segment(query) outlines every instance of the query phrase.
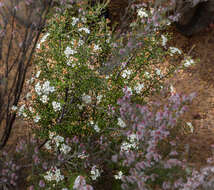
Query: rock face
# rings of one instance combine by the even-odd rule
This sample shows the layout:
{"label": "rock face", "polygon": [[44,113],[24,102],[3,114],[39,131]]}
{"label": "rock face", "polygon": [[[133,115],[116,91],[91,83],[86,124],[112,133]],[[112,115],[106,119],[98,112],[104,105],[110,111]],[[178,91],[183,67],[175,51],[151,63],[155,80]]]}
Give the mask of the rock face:
{"label": "rock face", "polygon": [[179,32],[186,36],[191,36],[203,30],[209,26],[209,24],[213,22],[214,20],[214,2],[213,0],[210,0],[206,1],[200,2],[193,6],[186,6],[181,13],[181,17],[179,21],[179,22],[176,23],[176,26]]}

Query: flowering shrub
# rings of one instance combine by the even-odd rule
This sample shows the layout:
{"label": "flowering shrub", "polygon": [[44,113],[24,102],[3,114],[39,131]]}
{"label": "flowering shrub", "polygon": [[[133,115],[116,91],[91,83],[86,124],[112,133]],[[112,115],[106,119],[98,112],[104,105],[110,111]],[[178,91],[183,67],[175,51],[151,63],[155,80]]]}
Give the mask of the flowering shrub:
{"label": "flowering shrub", "polygon": [[[38,45],[35,59],[36,70],[31,78],[27,83],[29,91],[27,95],[25,104],[10,107],[12,112],[17,112],[19,116],[29,121],[32,125],[37,137],[45,139],[44,146],[38,146],[35,140],[31,140],[31,145],[22,141],[17,147],[17,154],[28,156],[30,164],[25,167],[31,167],[33,172],[28,178],[29,189],[93,189],[110,179],[113,189],[119,189],[122,182],[122,189],[150,189],[160,186],[164,189],[176,189],[184,186],[186,174],[184,162],[180,161],[173,139],[175,130],[179,133],[178,119],[185,110],[184,104],[193,98],[189,97],[182,97],[177,94],[170,96],[168,105],[162,105],[158,103],[151,103],[150,97],[153,93],[161,91],[164,79],[175,71],[176,67],[171,65],[163,71],[159,68],[164,56],[182,55],[181,51],[174,47],[167,48],[167,39],[164,35],[160,35],[156,32],[164,24],[160,24],[154,9],[150,9],[143,4],[139,6],[132,4],[133,11],[138,8],[136,20],[132,22],[128,31],[119,35],[113,34],[109,25],[109,21],[100,17],[102,8],[106,8],[104,4],[90,8],[84,1],[77,1],[75,5],[57,12],[49,21],[46,33]],[[0,178],[3,181],[14,180],[8,184],[15,185],[17,179],[9,172],[5,178]],[[194,63],[188,59],[184,64],[186,67]]]}
{"label": "flowering shrub", "polygon": [[[36,73],[30,82],[30,95],[25,106],[25,111],[22,111],[22,115],[26,116],[39,126],[39,135],[47,138],[50,131],[69,136],[75,134],[88,134],[100,132],[106,128],[115,126],[118,119],[110,114],[118,110],[117,99],[121,97],[123,93],[123,89],[127,86],[130,93],[134,95],[136,102],[145,102],[146,97],[159,90],[162,82],[166,76],[176,70],[173,65],[163,72],[158,67],[162,56],[166,54],[161,47],[160,42],[161,38],[154,33],[146,38],[142,38],[144,45],[141,49],[136,49],[135,45],[131,39],[129,41],[129,33],[125,34],[121,37],[115,40],[108,25],[108,21],[103,18],[99,19],[101,12],[99,7],[92,9],[83,6],[80,10],[72,9],[68,9],[55,15],[49,23],[48,32],[45,36],[46,42],[41,43],[35,58],[37,69]],[[103,65],[118,49],[121,61],[120,66],[116,67],[111,74],[105,75],[99,72]],[[128,49],[121,48],[128,39],[127,45]],[[135,21],[140,25],[139,20]]]}
{"label": "flowering shrub", "polygon": [[[176,94],[171,95],[168,100],[168,105],[163,105],[159,102],[152,102],[149,106],[145,106],[137,104],[133,104],[131,101],[131,97],[128,91],[126,91],[126,96],[118,100],[120,106],[120,112],[122,120],[126,122],[126,127],[121,134],[128,138],[126,142],[121,145],[120,153],[113,157],[114,161],[120,160],[122,166],[128,168],[128,175],[122,177],[123,182],[122,187],[124,189],[153,189],[157,184],[162,186],[163,189],[177,189],[184,184],[182,184],[182,179],[185,175],[185,164],[178,159],[176,150],[172,140],[173,138],[173,132],[175,129],[177,134],[182,133],[178,132],[182,129],[177,123],[179,117],[183,114],[186,109],[185,104],[191,101],[195,94],[191,94],[189,97]],[[167,146],[167,150],[163,150],[165,146]]]}

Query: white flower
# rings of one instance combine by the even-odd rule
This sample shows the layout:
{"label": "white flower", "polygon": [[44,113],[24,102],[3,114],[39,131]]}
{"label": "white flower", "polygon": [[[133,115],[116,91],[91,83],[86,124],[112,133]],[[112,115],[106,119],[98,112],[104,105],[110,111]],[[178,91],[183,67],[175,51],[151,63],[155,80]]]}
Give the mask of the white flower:
{"label": "white flower", "polygon": [[83,40],[79,40],[78,45],[78,46],[82,46],[84,43],[84,41]]}
{"label": "white flower", "polygon": [[45,81],[45,82],[42,87],[42,92],[47,95],[51,92],[54,92],[55,90],[56,89],[52,86],[50,86],[50,82],[49,81]]}
{"label": "white flower", "polygon": [[123,142],[121,145],[121,151],[126,151],[131,150],[129,149],[133,146],[131,144],[127,142]]}
{"label": "white flower", "polygon": [[39,122],[39,121],[41,118],[38,114],[34,119],[35,124],[36,123]]}
{"label": "white flower", "polygon": [[56,145],[58,148],[60,144],[64,142],[64,137],[58,135],[56,136],[52,139],[56,144]]}
{"label": "white flower", "polygon": [[100,45],[94,45],[94,49],[93,47],[94,51],[102,50],[101,49],[99,46]]}
{"label": "white flower", "polygon": [[125,78],[129,79],[132,72],[132,70],[126,69],[128,70],[124,70],[122,73],[122,77]]}
{"label": "white flower", "polygon": [[47,38],[50,34],[48,33],[46,34],[45,34],[37,45],[36,48],[40,49],[41,43],[45,42]]}
{"label": "white flower", "polygon": [[38,78],[40,76],[41,70],[37,71],[37,72],[35,77]]}
{"label": "white flower", "polygon": [[128,136],[128,140],[132,143],[136,143],[138,140],[138,136],[136,134],[132,134]]}
{"label": "white flower", "polygon": [[139,94],[140,94],[142,89],[144,88],[144,84],[142,84],[138,83],[134,88],[134,89],[138,95]]}
{"label": "white flower", "polygon": [[122,179],[123,174],[121,170],[120,172],[119,170],[118,175],[114,175],[115,179]]}
{"label": "white flower", "polygon": [[78,107],[81,111],[83,109],[83,105],[77,104]]}
{"label": "white flower", "polygon": [[106,41],[106,43],[110,43],[111,38],[107,38]]}
{"label": "white flower", "polygon": [[186,122],[186,123],[189,127],[190,128],[190,132],[193,133],[194,132],[194,128],[191,122]]}
{"label": "white flower", "polygon": [[78,31],[80,32],[83,31],[88,34],[90,34],[90,30],[88,28],[82,27],[84,28],[80,28]]}
{"label": "white flower", "polygon": [[137,149],[137,145],[138,144],[134,143],[123,142],[121,146],[121,149],[119,150],[124,151],[128,151],[132,148]]}
{"label": "white flower", "polygon": [[49,99],[47,95],[41,95],[43,96],[39,99],[44,103],[47,103]]}
{"label": "white flower", "polygon": [[156,74],[160,76],[161,77],[164,75],[162,74],[160,69],[156,69]]}
{"label": "white flower", "polygon": [[11,108],[12,111],[16,111],[18,109],[16,105],[15,107],[14,104]]}
{"label": "white flower", "polygon": [[170,54],[171,56],[176,53],[181,54],[181,52],[178,48],[174,47],[170,47],[169,50],[170,48]]}
{"label": "white flower", "polygon": [[148,17],[148,15],[145,10],[146,9],[141,8],[137,11],[137,15],[141,18],[146,17]]}
{"label": "white flower", "polygon": [[120,127],[125,128],[126,126],[125,122],[120,118],[118,118],[118,123],[117,123]]}
{"label": "white flower", "polygon": [[97,132],[100,132],[100,129],[96,123],[94,126],[94,130]]}
{"label": "white flower", "polygon": [[74,54],[78,52],[74,50],[72,50],[69,46],[67,47],[66,48],[64,52],[67,58],[69,58],[69,56]]}
{"label": "white flower", "polygon": [[29,83],[33,83],[35,79],[36,78],[32,77],[29,82]]}
{"label": "white flower", "polygon": [[71,22],[72,26],[76,25],[76,24],[79,20],[79,18],[73,17],[72,18],[72,24]]}
{"label": "white flower", "polygon": [[42,94],[41,90],[43,88],[40,86],[40,82],[38,82],[35,86],[35,90],[38,95],[41,95]]}
{"label": "white flower", "polygon": [[77,157],[81,159],[84,159],[88,157],[89,156],[84,153],[80,153],[80,155],[79,153]]}
{"label": "white flower", "polygon": [[130,27],[134,27],[138,25],[137,24],[136,22],[132,22],[130,25]]}
{"label": "white flower", "polygon": [[32,114],[34,112],[32,107],[30,105],[29,110]]}
{"label": "white flower", "polygon": [[71,147],[65,144],[62,144],[60,148],[60,151],[64,153],[65,154],[69,153],[71,149]]}
{"label": "white flower", "polygon": [[20,116],[24,114],[25,105],[23,105],[19,108],[18,115],[19,116]]}
{"label": "white flower", "polygon": [[51,150],[52,148],[50,144],[50,140],[49,140],[45,143],[44,147],[48,150]]}
{"label": "white flower", "polygon": [[86,23],[87,22],[87,18],[86,17],[82,17],[81,19],[83,23]]}
{"label": "white flower", "polygon": [[184,63],[184,66],[187,67],[188,67],[194,64],[195,63],[193,59],[186,59]]}
{"label": "white flower", "polygon": [[175,95],[176,91],[172,84],[170,86],[170,91],[173,95],[174,93]]}
{"label": "white flower", "polygon": [[92,180],[96,180],[100,175],[100,173],[98,169],[97,170],[96,166],[93,166],[91,170],[91,176]]}
{"label": "white flower", "polygon": [[59,102],[53,101],[52,104],[54,111],[56,112],[61,110],[61,106]]}
{"label": "white flower", "polygon": [[97,98],[97,103],[99,104],[100,103],[102,98],[103,98],[103,95],[98,95]]}
{"label": "white flower", "polygon": [[71,66],[71,61],[69,59],[67,62],[67,66]]}
{"label": "white flower", "polygon": [[46,41],[47,37],[51,34],[50,33],[46,33],[42,38],[40,42],[42,43]]}
{"label": "white flower", "polygon": [[166,46],[166,44],[168,40],[164,35],[161,35],[162,41],[162,46]]}
{"label": "white flower", "polygon": [[149,72],[146,72],[144,73],[147,78],[151,78],[151,76]]}
{"label": "white flower", "polygon": [[87,104],[91,103],[92,101],[92,100],[90,95],[86,95],[85,92],[82,96],[82,101],[86,103]]}
{"label": "white flower", "polygon": [[131,149],[131,148],[138,149],[138,145],[137,147],[138,141],[138,136],[136,134],[132,134],[127,137],[127,138],[129,142],[123,142],[121,145],[121,151],[127,151]]}
{"label": "white flower", "polygon": [[44,179],[48,181],[54,181],[58,182],[63,180],[64,178],[63,174],[62,176],[59,168],[58,170],[56,167],[52,167],[49,171],[46,172],[47,175],[44,176]]}

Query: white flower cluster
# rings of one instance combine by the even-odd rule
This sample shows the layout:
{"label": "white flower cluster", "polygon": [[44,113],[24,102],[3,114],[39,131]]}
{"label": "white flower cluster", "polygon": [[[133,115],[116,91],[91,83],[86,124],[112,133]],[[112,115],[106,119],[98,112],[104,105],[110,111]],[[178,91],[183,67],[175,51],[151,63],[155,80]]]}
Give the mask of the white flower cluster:
{"label": "white flower cluster", "polygon": [[97,103],[99,104],[101,101],[103,97],[103,95],[99,95],[95,98],[97,98]]}
{"label": "white flower cluster", "polygon": [[68,46],[67,46],[64,52],[67,58],[69,58],[70,55],[73,55],[78,52],[72,49]]}
{"label": "white flower cluster", "polygon": [[[78,43],[78,47],[82,46],[84,43],[84,41],[80,39],[79,39]],[[74,47],[76,44],[76,40],[72,40],[71,43]]]}
{"label": "white flower cluster", "polygon": [[44,104],[48,102],[49,99],[48,96],[44,94],[45,95],[42,95],[40,99]]}
{"label": "white flower cluster", "polygon": [[85,33],[90,34],[90,30],[88,28],[84,27],[83,28],[79,28],[78,31],[80,32],[84,31]]}
{"label": "white flower cluster", "polygon": [[61,104],[59,102],[53,101],[52,104],[54,111],[56,112],[61,110]]}
{"label": "white flower cluster", "polygon": [[48,33],[46,34],[45,34],[37,45],[36,48],[40,49],[41,43],[45,42],[47,38],[50,34]]}
{"label": "white flower cluster", "polygon": [[146,71],[144,74],[146,78],[151,78],[151,74],[150,73]]}
{"label": "white flower cluster", "polygon": [[144,84],[138,83],[137,84],[134,88],[134,89],[138,95],[139,94],[140,94],[143,88],[144,88]]}
{"label": "white flower cluster", "polygon": [[96,132],[100,132],[100,129],[97,123],[96,122],[95,126],[93,121],[90,121],[90,123],[93,127]]}
{"label": "white flower cluster", "polygon": [[71,151],[71,147],[63,143],[60,148],[60,150],[63,154],[67,154]]}
{"label": "white flower cluster", "polygon": [[168,40],[164,35],[161,35],[162,41],[162,46],[164,46],[165,47]]}
{"label": "white flower cluster", "polygon": [[64,137],[57,135],[54,134],[56,133],[52,133],[50,132],[49,136],[50,140],[47,141],[45,145],[45,147],[47,150],[51,150],[52,149],[51,144],[55,144],[57,146],[55,147],[56,149],[59,148],[59,149],[63,154],[67,154],[71,151],[71,147],[64,143]]}
{"label": "white flower cluster", "polygon": [[38,115],[37,114],[35,118],[34,119],[35,124],[36,123],[40,121],[39,120],[42,118]]}
{"label": "white flower cluster", "polygon": [[90,95],[86,95],[85,92],[82,96],[82,101],[86,103],[86,104],[90,104],[92,101],[92,99]]}
{"label": "white flower cluster", "polygon": [[74,26],[78,23],[79,19],[80,18],[72,17],[72,23],[71,21],[72,26]]}
{"label": "white flower cluster", "polygon": [[182,53],[178,48],[174,47],[170,47],[169,49],[170,51],[170,55],[173,56],[173,54],[177,54],[175,53],[181,54]]}
{"label": "white flower cluster", "polygon": [[49,99],[48,97],[49,93],[51,93],[55,91],[55,90],[54,86],[50,86],[50,82],[49,81],[45,81],[45,82],[42,86],[39,81],[35,86],[35,90],[38,95],[42,97],[39,99],[43,102],[41,103],[47,103]]}
{"label": "white flower cluster", "polygon": [[93,50],[96,51],[98,51],[102,49],[98,46],[100,45],[94,45],[94,46]]}
{"label": "white flower cluster", "polygon": [[56,167],[52,167],[49,171],[46,172],[47,175],[44,176],[44,179],[48,181],[54,181],[58,182],[63,180],[64,178],[63,174],[62,176],[59,168],[58,170]]}
{"label": "white flower cluster", "polygon": [[156,69],[156,74],[161,77],[163,77],[163,74],[162,74],[160,69]]}
{"label": "white flower cluster", "polygon": [[58,136],[54,136],[52,139],[53,143],[54,141],[56,145],[58,148],[61,144],[62,143],[64,142],[64,137],[57,135]]}
{"label": "white flower cluster", "polygon": [[192,65],[195,63],[193,59],[186,59],[184,62],[184,66],[187,67],[191,66]]}
{"label": "white flower cluster", "polygon": [[77,158],[84,159],[88,157],[90,155],[88,155],[83,152],[81,153],[79,153],[77,157]]}
{"label": "white flower cluster", "polygon": [[122,179],[123,175],[122,171],[120,171],[119,170],[118,175],[114,175],[115,179],[120,179],[118,180]]}
{"label": "white flower cluster", "polygon": [[100,173],[96,166],[93,166],[90,173],[91,173],[91,176],[92,180],[96,180],[100,175]]}
{"label": "white flower cluster", "polygon": [[131,148],[138,149],[137,143],[138,145],[138,138],[136,134],[132,134],[128,136],[128,141],[130,142],[123,142],[121,146],[121,151],[129,151]]}
{"label": "white flower cluster", "polygon": [[39,96],[43,94],[45,95],[49,95],[50,91],[51,93],[55,91],[55,90],[54,86],[50,86],[50,82],[48,81],[47,81],[41,86],[39,81],[35,86],[35,90],[36,92]]}
{"label": "white flower cluster", "polygon": [[35,76],[37,78],[40,76],[41,72],[41,70],[37,71],[37,72]]}
{"label": "white flower cluster", "polygon": [[127,69],[128,70],[124,70],[122,73],[122,77],[125,78],[129,79],[132,72],[131,70]]}
{"label": "white flower cluster", "polygon": [[148,15],[145,9],[143,8],[141,8],[137,10],[137,14],[140,18],[147,17],[148,17]]}
{"label": "white flower cluster", "polygon": [[125,128],[126,127],[126,123],[120,118],[118,118],[118,123],[117,123],[121,128]]}
{"label": "white flower cluster", "polygon": [[12,111],[16,111],[18,109],[17,106],[13,105],[11,108]]}
{"label": "white flower cluster", "polygon": [[[25,110],[25,105],[24,104],[19,108],[18,112],[18,116],[28,117],[26,116],[28,115],[24,112]],[[16,109],[14,106],[13,109]]]}

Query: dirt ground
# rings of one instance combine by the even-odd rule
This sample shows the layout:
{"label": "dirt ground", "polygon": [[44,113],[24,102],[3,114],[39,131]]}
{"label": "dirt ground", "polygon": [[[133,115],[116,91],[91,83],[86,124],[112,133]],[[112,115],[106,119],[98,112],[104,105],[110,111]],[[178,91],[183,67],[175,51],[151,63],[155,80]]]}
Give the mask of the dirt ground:
{"label": "dirt ground", "polygon": [[177,92],[184,94],[189,94],[196,91],[196,96],[193,101],[190,107],[189,106],[189,111],[185,114],[183,119],[187,122],[191,122],[194,128],[194,132],[187,137],[183,143],[189,144],[190,148],[189,157],[189,162],[192,162],[198,165],[202,165],[206,163],[206,159],[212,155],[211,150],[212,150],[211,145],[214,145],[214,30],[204,31],[190,38],[185,37],[173,30],[173,36],[172,45],[182,50],[183,52],[188,53],[192,47],[194,47],[190,54],[193,59],[201,59],[197,64],[175,74],[169,80],[174,87]]}

